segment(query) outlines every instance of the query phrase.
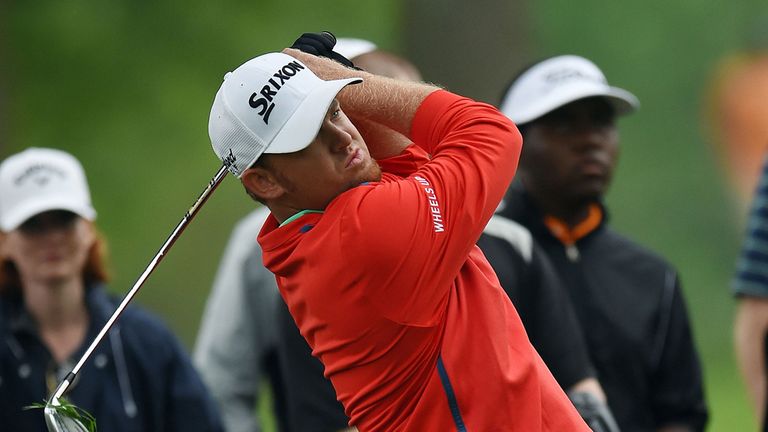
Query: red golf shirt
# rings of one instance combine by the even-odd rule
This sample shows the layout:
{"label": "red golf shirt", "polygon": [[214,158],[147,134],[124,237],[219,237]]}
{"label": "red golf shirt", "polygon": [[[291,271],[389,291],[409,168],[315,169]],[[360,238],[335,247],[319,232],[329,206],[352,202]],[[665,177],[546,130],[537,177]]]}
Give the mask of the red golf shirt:
{"label": "red golf shirt", "polygon": [[322,213],[308,213],[280,227],[271,215],[259,236],[266,266],[276,274],[280,290],[301,332],[322,362],[350,421],[362,431],[579,431],[588,429],[529,342],[519,318],[491,268],[475,244],[516,171],[522,140],[515,127],[493,107],[438,90],[423,101],[414,118],[411,138],[416,144],[395,158],[380,162],[385,173],[380,182],[363,184],[336,197]]}

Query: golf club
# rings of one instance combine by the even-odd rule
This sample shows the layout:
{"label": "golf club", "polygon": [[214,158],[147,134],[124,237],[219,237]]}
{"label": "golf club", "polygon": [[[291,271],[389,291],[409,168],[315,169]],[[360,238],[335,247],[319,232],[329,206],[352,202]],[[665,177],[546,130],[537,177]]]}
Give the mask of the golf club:
{"label": "golf club", "polygon": [[64,378],[46,404],[44,410],[45,421],[50,432],[88,432],[89,430],[77,419],[64,415],[59,408],[62,404],[61,399],[85,363],[135,295],[148,277],[154,270],[170,248],[175,242],[205,202],[226,176],[231,159],[227,158],[224,163],[173,231],[126,295],[117,308],[71,371]]}

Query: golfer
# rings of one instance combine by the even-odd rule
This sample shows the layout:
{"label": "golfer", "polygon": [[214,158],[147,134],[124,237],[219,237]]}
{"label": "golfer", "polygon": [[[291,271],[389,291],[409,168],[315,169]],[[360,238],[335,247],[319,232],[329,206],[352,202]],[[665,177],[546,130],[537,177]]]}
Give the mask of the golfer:
{"label": "golfer", "polygon": [[[588,429],[529,342],[520,320],[489,265],[475,244],[513,177],[521,147],[521,138],[514,125],[494,108],[428,85],[376,76],[292,49],[253,58],[227,75],[214,100],[208,127],[214,150],[242,182],[248,194],[272,210],[259,236],[266,266],[276,275],[278,286],[303,336],[321,361],[351,422],[362,431],[576,431]],[[381,137],[398,132],[414,142],[408,145]]]}

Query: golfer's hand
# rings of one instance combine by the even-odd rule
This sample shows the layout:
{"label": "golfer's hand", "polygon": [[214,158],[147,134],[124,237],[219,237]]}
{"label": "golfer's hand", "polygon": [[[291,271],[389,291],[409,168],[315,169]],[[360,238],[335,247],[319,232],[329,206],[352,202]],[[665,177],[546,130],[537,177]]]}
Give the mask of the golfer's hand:
{"label": "golfer's hand", "polygon": [[303,52],[317,56],[328,58],[336,61],[348,67],[355,68],[354,64],[350,60],[333,50],[336,43],[336,39],[334,35],[327,31],[316,33],[303,33],[291,46],[291,48],[299,50]]}

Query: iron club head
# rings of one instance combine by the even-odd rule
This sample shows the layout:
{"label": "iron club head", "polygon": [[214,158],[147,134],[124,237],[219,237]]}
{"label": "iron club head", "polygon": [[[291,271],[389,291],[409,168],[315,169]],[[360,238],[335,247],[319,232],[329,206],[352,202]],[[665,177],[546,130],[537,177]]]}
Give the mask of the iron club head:
{"label": "iron club head", "polygon": [[78,418],[70,417],[61,410],[62,405],[54,405],[50,401],[44,409],[44,415],[46,424],[49,432],[92,432],[96,429],[90,429],[83,424]]}

